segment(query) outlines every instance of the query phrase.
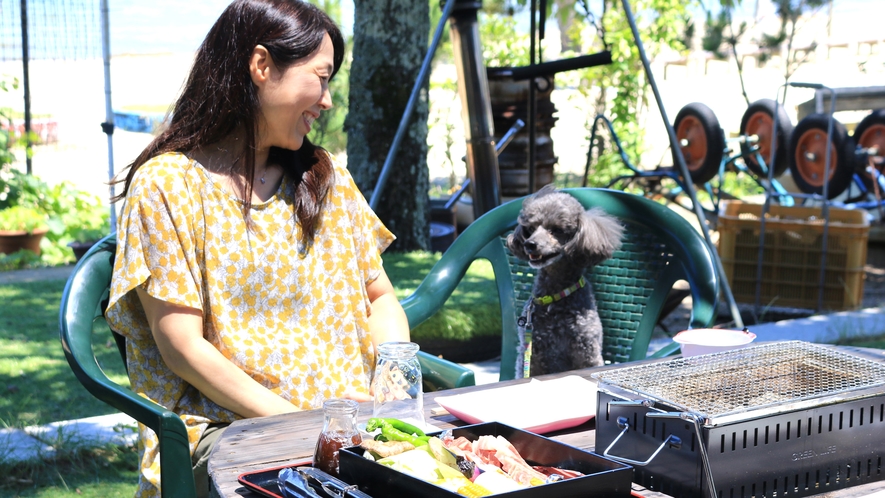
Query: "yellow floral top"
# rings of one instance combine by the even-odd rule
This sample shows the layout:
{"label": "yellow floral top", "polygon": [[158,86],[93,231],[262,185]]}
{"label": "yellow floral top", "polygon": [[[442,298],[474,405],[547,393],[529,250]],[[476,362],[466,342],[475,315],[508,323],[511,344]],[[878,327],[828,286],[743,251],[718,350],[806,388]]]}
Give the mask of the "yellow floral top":
{"label": "yellow floral top", "polygon": [[[365,285],[378,277],[382,263],[380,254],[394,239],[369,207],[345,167],[334,164],[335,183],[326,200],[325,211],[311,247],[302,246],[300,226],[293,221],[294,183],[285,177],[277,193],[268,202],[252,205],[253,231],[247,231],[240,201],[223,189],[200,164],[181,154],[172,153],[159,156],[141,166],[133,178],[118,224],[118,242],[107,317],[109,326],[126,337],[130,386],[137,393],[181,415],[187,427],[192,453],[209,422],[231,422],[239,417],[214,403],[173,373],[162,360],[134,288],[139,286],[160,300],[202,310],[204,336],[231,361],[268,388],[303,409],[320,408],[325,398],[340,397],[349,389],[367,393],[375,360],[368,324],[370,306]],[[160,483],[158,439],[153,431],[140,425],[141,477],[138,496],[158,496]]]}

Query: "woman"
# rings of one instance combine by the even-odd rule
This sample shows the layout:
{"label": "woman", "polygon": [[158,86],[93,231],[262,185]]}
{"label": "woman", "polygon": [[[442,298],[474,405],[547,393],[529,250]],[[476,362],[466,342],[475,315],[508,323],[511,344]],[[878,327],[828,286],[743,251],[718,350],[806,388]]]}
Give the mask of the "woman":
{"label": "woman", "polygon": [[[240,417],[253,417],[321,407],[323,400],[339,396],[366,401],[378,343],[409,339],[408,323],[381,264],[380,254],[394,239],[370,209],[346,170],[306,138],[313,121],[332,106],[328,85],[343,60],[344,43],[337,26],[319,9],[298,0],[236,0],[220,16],[200,47],[168,127],[130,165],[120,197],[125,200],[118,226],[118,246],[107,318],[113,329],[126,336],[130,379],[133,390],[180,414],[188,427],[198,489],[206,493],[205,459],[219,428]],[[156,434],[141,426],[141,473],[139,496],[159,495],[160,477]]]}

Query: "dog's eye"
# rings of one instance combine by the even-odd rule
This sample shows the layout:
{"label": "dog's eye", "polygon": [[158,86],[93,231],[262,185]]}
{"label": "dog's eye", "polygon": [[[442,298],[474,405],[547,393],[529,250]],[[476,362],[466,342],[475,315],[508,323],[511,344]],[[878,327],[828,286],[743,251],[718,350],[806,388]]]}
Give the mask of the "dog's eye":
{"label": "dog's eye", "polygon": [[525,238],[530,238],[534,231],[534,227],[524,226],[521,227],[522,235]]}
{"label": "dog's eye", "polygon": [[553,237],[560,241],[566,241],[571,239],[574,235],[576,231],[565,228],[558,227],[554,228],[551,228],[550,232]]}

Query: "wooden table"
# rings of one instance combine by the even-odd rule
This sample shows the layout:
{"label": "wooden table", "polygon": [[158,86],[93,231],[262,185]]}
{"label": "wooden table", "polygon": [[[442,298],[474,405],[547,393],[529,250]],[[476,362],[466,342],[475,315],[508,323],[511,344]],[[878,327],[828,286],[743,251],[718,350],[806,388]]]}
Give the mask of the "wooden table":
{"label": "wooden table", "polygon": [[[235,422],[224,432],[210,456],[208,467],[210,478],[210,497],[239,497],[260,498],[260,496],[239,484],[236,478],[242,473],[302,462],[312,457],[315,444],[323,423],[322,409],[302,412],[242,420]],[[425,393],[424,398],[425,415],[427,422],[441,429],[446,429],[467,425],[449,414],[433,415],[441,409],[434,401],[435,396],[458,394],[507,386],[529,381],[524,379],[433,393]],[[595,426],[592,420],[580,426],[549,434],[545,436],[582,449],[593,450],[595,446]],[[856,498],[873,495],[885,497],[885,480],[818,495],[822,497]],[[610,367],[603,367],[538,377],[542,381],[569,375],[577,375],[590,380],[593,373]],[[650,498],[668,498],[664,494],[645,489],[634,484],[635,494]],[[360,404],[359,421],[364,423],[372,414],[372,402]],[[880,361],[885,361],[885,352],[874,350],[854,351]]]}

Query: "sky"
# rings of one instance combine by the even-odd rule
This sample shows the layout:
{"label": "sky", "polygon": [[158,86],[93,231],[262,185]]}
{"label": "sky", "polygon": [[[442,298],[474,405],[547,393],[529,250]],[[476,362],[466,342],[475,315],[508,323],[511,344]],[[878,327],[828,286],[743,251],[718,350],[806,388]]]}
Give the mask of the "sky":
{"label": "sky", "polygon": [[[196,49],[214,21],[231,0],[108,0],[109,4],[112,54],[139,53],[191,52]],[[881,10],[882,0],[834,0],[834,16],[853,18],[852,23],[859,30],[866,30],[876,34],[881,28],[880,17],[869,13]],[[760,14],[773,13],[773,8],[770,0],[742,0],[742,9],[750,14],[754,11],[758,1]],[[352,33],[353,0],[342,0],[342,32]],[[705,3],[719,3],[715,0],[704,0]],[[597,4],[600,0],[591,0],[591,5]]]}
{"label": "sky", "polygon": [[[231,0],[108,0],[111,37],[111,54],[138,53],[191,52],[197,48],[213,23]],[[353,1],[344,0],[342,7],[343,12],[342,31],[352,33]]]}

